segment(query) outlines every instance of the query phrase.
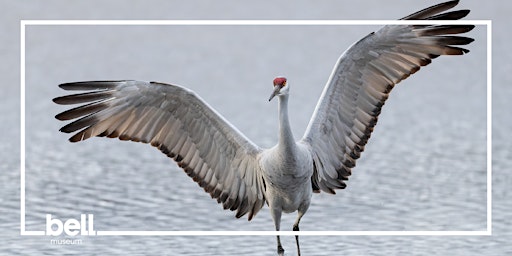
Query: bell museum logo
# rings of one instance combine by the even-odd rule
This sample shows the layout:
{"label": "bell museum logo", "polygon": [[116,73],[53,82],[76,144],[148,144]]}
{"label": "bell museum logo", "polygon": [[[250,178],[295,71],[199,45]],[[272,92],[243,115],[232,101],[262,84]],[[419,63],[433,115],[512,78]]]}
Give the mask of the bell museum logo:
{"label": "bell museum logo", "polygon": [[92,236],[96,235],[96,231],[94,229],[94,214],[81,214],[80,221],[76,219],[71,218],[64,221],[57,218],[53,218],[51,214],[46,214],[46,235],[53,236],[58,236],[64,234],[68,236],[75,236],[80,234],[82,236]]}
{"label": "bell museum logo", "polygon": [[95,236],[96,232],[94,229],[94,214],[80,214],[80,220],[72,218],[67,219],[63,220],[56,218],[50,214],[46,214],[46,228],[45,235],[54,237],[58,236],[65,235],[65,237],[57,239],[51,239],[49,244],[60,245],[77,245],[82,244],[82,239],[75,239],[75,236]]}

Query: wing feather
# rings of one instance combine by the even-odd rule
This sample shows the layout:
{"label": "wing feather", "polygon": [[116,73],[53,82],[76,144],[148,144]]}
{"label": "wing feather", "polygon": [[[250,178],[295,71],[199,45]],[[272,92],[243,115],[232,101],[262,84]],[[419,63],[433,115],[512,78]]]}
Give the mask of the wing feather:
{"label": "wing feather", "polygon": [[[344,182],[351,175],[351,171],[369,139],[381,110],[391,91],[396,84],[418,71],[421,67],[429,64],[433,58],[443,55],[464,55],[468,50],[457,46],[470,44],[474,39],[458,35],[472,30],[475,26],[469,25],[395,25],[384,27],[378,31],[370,34],[353,45],[340,57],[325,87],[302,141],[310,147],[314,163],[314,173],[312,179],[312,185],[315,192],[323,191],[329,193],[334,193],[334,189],[340,189],[346,186]],[[451,1],[430,7],[410,15],[402,19],[425,19],[429,20],[450,19],[460,19],[466,16],[470,11],[464,10],[445,12],[457,5],[459,1]]]}
{"label": "wing feather", "polygon": [[74,104],[84,104],[58,114],[56,118],[62,121],[76,119],[59,130],[66,133],[76,132],[70,139],[73,143],[97,136],[104,136],[138,142],[149,143],[176,161],[187,174],[226,209],[237,210],[236,216],[240,217],[248,213],[249,220],[260,210],[265,201],[263,179],[257,158],[261,150],[232,126],[193,92],[178,86],[152,82],[128,81],[97,81],[61,84],[60,87],[66,90],[82,90],[87,92],[74,94],[55,98],[54,102],[65,105]]}

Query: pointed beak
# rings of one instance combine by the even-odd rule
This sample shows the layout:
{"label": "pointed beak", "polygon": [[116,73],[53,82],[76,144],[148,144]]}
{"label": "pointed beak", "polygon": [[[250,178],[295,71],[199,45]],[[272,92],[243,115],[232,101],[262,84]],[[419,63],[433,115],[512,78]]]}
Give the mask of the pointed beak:
{"label": "pointed beak", "polygon": [[273,87],[275,88],[274,89],[271,95],[270,94],[269,103],[275,96],[279,95],[279,93],[281,89],[281,87],[277,85]]}

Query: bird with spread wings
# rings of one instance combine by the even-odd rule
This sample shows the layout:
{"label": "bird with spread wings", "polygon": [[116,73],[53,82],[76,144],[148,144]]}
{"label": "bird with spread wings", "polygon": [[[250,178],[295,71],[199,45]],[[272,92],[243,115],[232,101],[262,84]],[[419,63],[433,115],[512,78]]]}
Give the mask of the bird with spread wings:
{"label": "bird with spread wings", "polygon": [[[458,35],[472,30],[474,25],[388,25],[375,32],[371,33],[351,46],[341,55],[330,76],[303,137],[297,141],[293,137],[288,118],[288,102],[290,86],[285,77],[274,78],[271,99],[277,97],[279,102],[279,139],[277,145],[268,149],[259,148],[191,90],[175,85],[161,83],[126,80],[77,82],[61,84],[61,89],[86,92],[57,97],[53,101],[61,105],[82,104],[55,116],[61,121],[74,120],[59,130],[66,133],[76,132],[70,139],[71,143],[97,136],[122,139],[150,144],[174,160],[201,187],[227,209],[235,211],[237,219],[247,214],[250,221],[265,204],[269,206],[276,230],[280,230],[281,213],[299,212],[292,230],[299,231],[299,221],[308,209],[313,192],[324,192],[334,194],[336,189],[343,189],[375,126],[384,104],[394,86],[440,55],[461,55],[470,51],[458,46],[471,43],[473,39]],[[470,10],[446,11],[457,5],[459,1],[449,1],[425,9],[403,18],[407,20],[457,20],[466,16]],[[278,254],[285,253],[277,236]],[[300,255],[299,241],[296,235],[297,248]]]}

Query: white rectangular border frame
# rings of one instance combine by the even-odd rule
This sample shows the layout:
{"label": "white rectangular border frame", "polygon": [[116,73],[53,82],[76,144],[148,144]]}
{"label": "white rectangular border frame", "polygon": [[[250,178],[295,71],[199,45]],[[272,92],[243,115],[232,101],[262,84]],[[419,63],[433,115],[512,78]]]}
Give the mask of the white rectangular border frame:
{"label": "white rectangular border frame", "polygon": [[487,229],[480,231],[297,231],[165,231],[97,231],[97,236],[195,236],[199,235],[218,236],[263,235],[300,235],[312,236],[327,235],[350,236],[479,236],[492,235],[492,20],[457,20],[453,21],[431,20],[20,20],[20,112],[21,116],[20,121],[20,235],[44,236],[46,231],[26,231],[25,225],[25,122],[25,26],[42,25],[135,25],[423,25],[469,25],[485,25],[487,29],[487,126],[487,160],[486,164],[487,170]]}

